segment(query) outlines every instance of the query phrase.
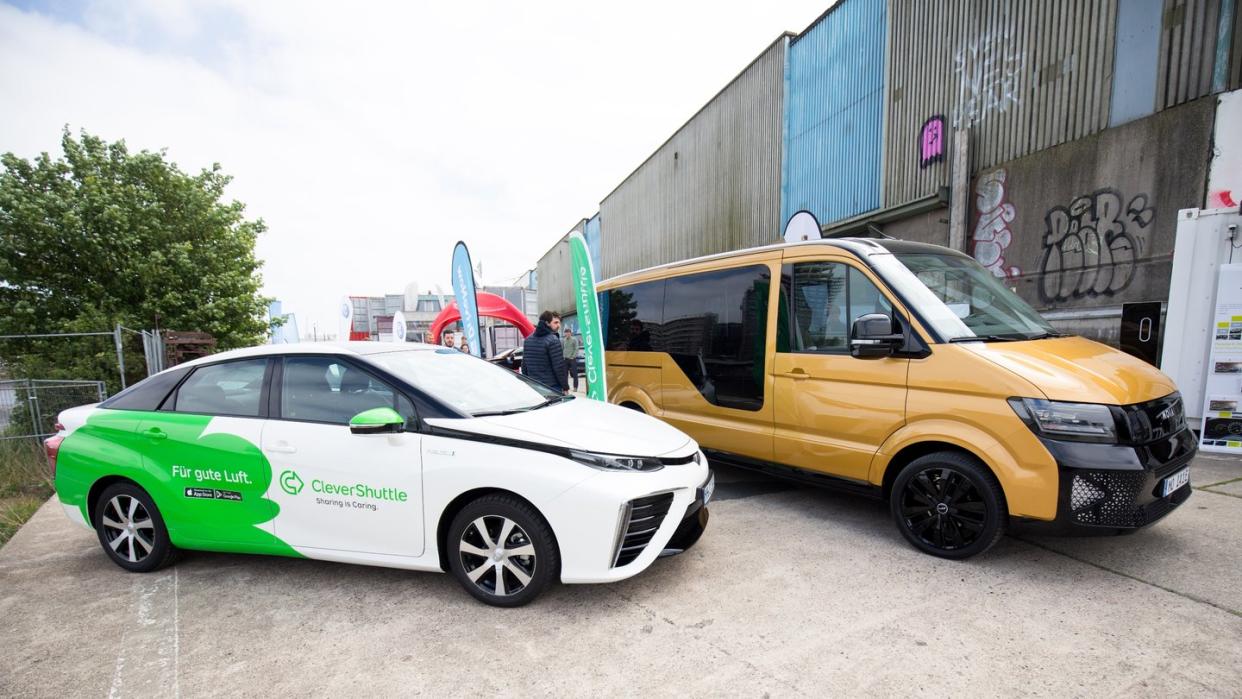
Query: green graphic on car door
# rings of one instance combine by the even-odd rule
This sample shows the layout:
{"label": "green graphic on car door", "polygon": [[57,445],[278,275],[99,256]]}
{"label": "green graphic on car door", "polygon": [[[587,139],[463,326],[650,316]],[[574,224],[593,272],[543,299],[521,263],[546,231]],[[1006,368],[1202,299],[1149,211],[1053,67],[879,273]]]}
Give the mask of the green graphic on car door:
{"label": "green graphic on car door", "polygon": [[[127,412],[139,425],[129,441],[142,455],[142,470],[129,473],[112,468],[107,471],[129,476],[152,495],[176,544],[193,548],[299,556],[295,550],[273,534],[273,521],[281,511],[277,503],[265,497],[273,479],[272,466],[257,444],[262,421],[165,412]],[[100,411],[66,440],[62,448],[66,466],[88,464],[103,470],[113,458],[101,454],[75,456],[75,451],[108,448],[103,439],[92,439],[92,432],[116,420]],[[108,474],[101,470],[96,477]],[[86,501],[82,492],[79,502]]]}

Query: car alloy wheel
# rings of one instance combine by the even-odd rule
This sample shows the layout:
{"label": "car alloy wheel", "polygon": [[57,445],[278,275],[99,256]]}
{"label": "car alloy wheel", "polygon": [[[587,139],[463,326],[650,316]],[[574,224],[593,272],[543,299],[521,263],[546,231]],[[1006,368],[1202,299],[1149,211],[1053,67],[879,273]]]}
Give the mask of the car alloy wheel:
{"label": "car alloy wheel", "polygon": [[478,588],[487,594],[502,597],[519,594],[529,585],[537,569],[537,556],[535,547],[526,532],[514,520],[498,515],[486,515],[474,519],[464,530],[458,543],[458,550],[466,577]]}
{"label": "car alloy wheel", "polygon": [[938,557],[961,560],[983,553],[998,542],[1006,530],[1008,510],[1003,490],[993,473],[975,456],[957,451],[943,451],[922,456],[905,465],[895,478],[890,495],[890,510],[900,532],[917,549]]}
{"label": "car alloy wheel", "polygon": [[118,494],[110,499],[105,506],[101,518],[102,527],[106,545],[118,556],[127,561],[136,564],[145,560],[155,549],[155,526],[152,518],[144,505],[135,497],[125,494]]}
{"label": "car alloy wheel", "polygon": [[978,540],[985,528],[987,513],[980,491],[968,477],[950,468],[927,468],[908,480],[901,499],[902,514],[910,531],[928,546],[950,551],[967,548]]}

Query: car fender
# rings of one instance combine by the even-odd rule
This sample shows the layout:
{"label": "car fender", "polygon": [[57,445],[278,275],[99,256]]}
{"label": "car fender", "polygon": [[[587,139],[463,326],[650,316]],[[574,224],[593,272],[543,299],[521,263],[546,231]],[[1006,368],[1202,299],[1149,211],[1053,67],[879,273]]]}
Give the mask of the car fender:
{"label": "car fender", "polygon": [[1055,461],[1034,435],[1015,418],[1013,422],[1021,429],[1008,429],[1004,435],[997,435],[982,426],[962,420],[937,417],[912,420],[898,429],[882,444],[873,457],[869,472],[869,482],[878,485],[882,484],[893,458],[907,448],[922,443],[945,443],[961,449],[977,457],[995,474],[1005,494],[1010,514],[1041,519],[1054,519],[1056,512],[1059,475]]}

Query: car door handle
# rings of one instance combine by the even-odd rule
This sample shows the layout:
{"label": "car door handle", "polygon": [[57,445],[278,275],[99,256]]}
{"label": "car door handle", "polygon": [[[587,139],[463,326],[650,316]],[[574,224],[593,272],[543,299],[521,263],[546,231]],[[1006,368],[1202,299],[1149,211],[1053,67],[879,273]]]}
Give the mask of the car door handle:
{"label": "car door handle", "polygon": [[153,427],[143,433],[149,439],[157,441],[167,439],[168,435],[164,431],[157,427]]}
{"label": "car door handle", "polygon": [[275,445],[268,447],[268,452],[292,454],[296,452],[296,448],[286,442],[280,442]]}
{"label": "car door handle", "polygon": [[796,368],[789,372],[777,374],[780,376],[800,380],[810,378],[810,375],[805,371],[799,368]]}

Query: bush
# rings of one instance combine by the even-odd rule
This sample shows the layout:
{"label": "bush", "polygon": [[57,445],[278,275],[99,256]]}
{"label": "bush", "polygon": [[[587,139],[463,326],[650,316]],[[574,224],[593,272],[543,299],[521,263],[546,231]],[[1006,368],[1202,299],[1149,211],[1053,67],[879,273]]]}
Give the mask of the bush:
{"label": "bush", "polygon": [[0,545],[4,544],[35,512],[54,492],[52,477],[40,443],[32,439],[0,440]]}

